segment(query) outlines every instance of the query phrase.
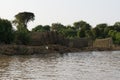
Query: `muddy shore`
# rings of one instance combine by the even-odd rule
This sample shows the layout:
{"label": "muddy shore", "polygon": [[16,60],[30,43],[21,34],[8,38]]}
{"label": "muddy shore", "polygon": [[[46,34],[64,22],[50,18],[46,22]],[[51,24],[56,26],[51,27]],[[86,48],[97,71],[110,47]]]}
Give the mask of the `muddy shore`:
{"label": "muddy shore", "polygon": [[62,53],[75,52],[90,51],[109,51],[120,50],[120,47],[116,46],[118,47],[108,48],[110,49],[106,48],[95,48],[91,47],[81,48],[77,49],[79,48],[72,48],[64,46],[58,45],[51,45],[37,46],[32,46],[18,45],[0,45],[0,54],[9,55],[25,55],[40,54],[55,53]]}

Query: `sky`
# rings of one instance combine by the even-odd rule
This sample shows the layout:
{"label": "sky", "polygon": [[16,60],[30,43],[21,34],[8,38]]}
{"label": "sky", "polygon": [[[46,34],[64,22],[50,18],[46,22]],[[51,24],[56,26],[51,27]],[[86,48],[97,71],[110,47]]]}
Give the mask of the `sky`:
{"label": "sky", "polygon": [[33,12],[35,15],[35,21],[31,22],[29,22],[28,27],[30,30],[38,25],[51,25],[53,23],[61,23],[65,25],[71,25],[75,22],[82,20],[86,21],[87,22],[94,27],[96,26],[96,24],[104,23],[108,23],[109,25],[113,25],[115,22],[120,21],[120,0],[0,0],[0,17],[6,19],[10,20],[14,20],[14,16],[20,12],[25,12],[23,11],[29,12]]}

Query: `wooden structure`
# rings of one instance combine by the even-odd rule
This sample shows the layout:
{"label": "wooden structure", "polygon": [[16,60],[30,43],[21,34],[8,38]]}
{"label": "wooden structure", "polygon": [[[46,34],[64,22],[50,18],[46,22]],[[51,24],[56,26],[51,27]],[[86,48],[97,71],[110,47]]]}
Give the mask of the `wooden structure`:
{"label": "wooden structure", "polygon": [[77,48],[89,47],[92,46],[92,40],[87,38],[77,38],[73,39],[70,39],[69,42],[68,46],[70,47]]}
{"label": "wooden structure", "polygon": [[51,31],[49,32],[32,32],[31,35],[30,45],[37,46],[51,44],[62,44],[60,45],[65,44],[65,42],[66,42],[64,37],[60,35],[56,32]]}
{"label": "wooden structure", "polygon": [[93,42],[93,47],[96,48],[110,48],[114,45],[113,44],[112,38],[107,38],[103,39],[96,39],[94,43]]}

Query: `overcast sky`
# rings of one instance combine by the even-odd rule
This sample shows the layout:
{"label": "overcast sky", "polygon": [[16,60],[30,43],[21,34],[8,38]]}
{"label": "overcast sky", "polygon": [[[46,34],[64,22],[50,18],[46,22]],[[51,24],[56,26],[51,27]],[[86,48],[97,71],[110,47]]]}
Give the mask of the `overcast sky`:
{"label": "overcast sky", "polygon": [[45,24],[51,25],[51,23],[59,22],[65,25],[72,25],[73,23],[73,22],[82,20],[86,21],[94,27],[96,24],[100,23],[104,23],[113,24],[117,21],[120,21],[120,0],[0,0],[0,17],[3,18],[7,19],[12,20],[14,19],[14,15],[15,15],[20,12],[28,11],[29,12],[33,12],[35,15],[35,21],[30,23],[28,28],[30,29],[36,26],[37,25],[41,24],[42,25],[47,25]]}

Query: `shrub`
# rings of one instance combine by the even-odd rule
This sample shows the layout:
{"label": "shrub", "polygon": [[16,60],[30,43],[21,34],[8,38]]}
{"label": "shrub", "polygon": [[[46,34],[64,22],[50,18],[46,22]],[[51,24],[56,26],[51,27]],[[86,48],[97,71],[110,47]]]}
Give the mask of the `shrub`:
{"label": "shrub", "polygon": [[25,30],[20,30],[22,31],[16,31],[15,36],[15,43],[17,44],[21,44],[25,45],[29,44],[30,40],[30,36],[29,32]]}
{"label": "shrub", "polygon": [[4,43],[8,44],[12,42],[13,42],[14,38],[14,33],[11,22],[7,20],[3,19],[0,19],[0,43]]}

